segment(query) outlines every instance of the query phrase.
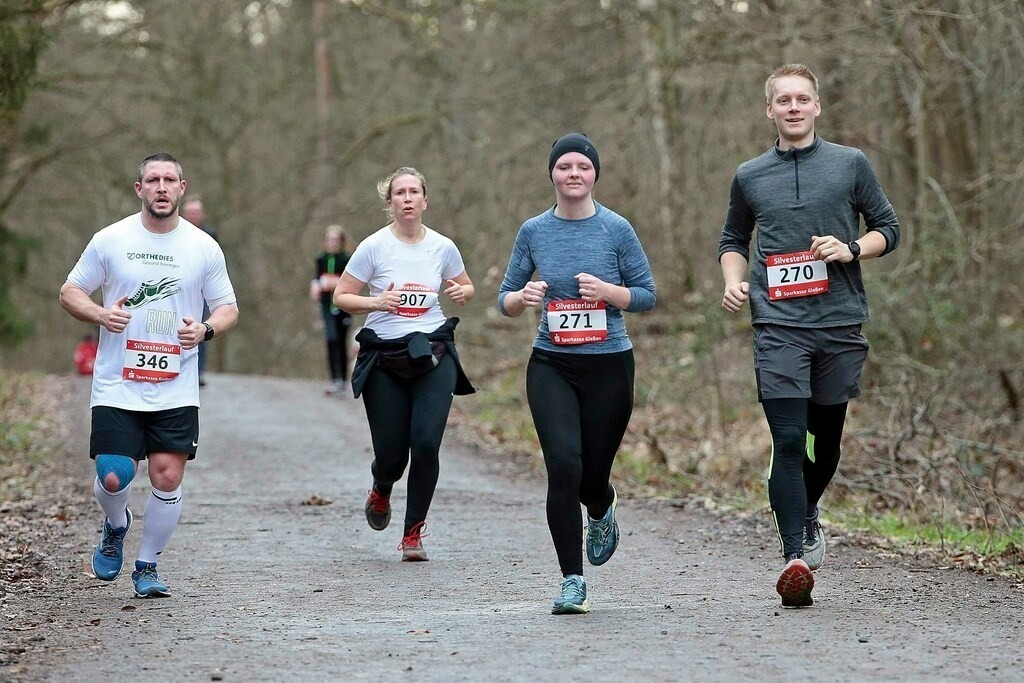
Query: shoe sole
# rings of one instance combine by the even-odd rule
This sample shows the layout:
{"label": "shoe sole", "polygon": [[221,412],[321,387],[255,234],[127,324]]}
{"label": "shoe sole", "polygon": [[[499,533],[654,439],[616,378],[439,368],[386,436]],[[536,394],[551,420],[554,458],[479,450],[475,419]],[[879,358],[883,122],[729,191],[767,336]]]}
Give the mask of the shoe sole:
{"label": "shoe sole", "polygon": [[383,531],[389,526],[391,519],[391,512],[390,505],[382,523],[375,523],[369,506],[364,506],[364,510],[368,524],[372,530]]}
{"label": "shoe sole", "polygon": [[405,562],[420,562],[429,561],[429,559],[425,553],[418,553],[412,554],[403,554],[402,561]]}
{"label": "shoe sole", "polygon": [[367,511],[366,516],[368,524],[371,529],[378,531],[383,531],[389,526],[390,522],[390,515],[386,518],[382,524],[375,523],[371,516],[369,511]]}
{"label": "shoe sole", "polygon": [[581,606],[573,603],[565,603],[561,605],[555,605],[552,609],[552,615],[584,614],[589,612],[589,602],[585,599]]}
{"label": "shoe sole", "polygon": [[134,595],[139,598],[161,598],[170,597],[170,593],[169,590],[152,590],[146,593],[141,593],[136,590]]}
{"label": "shoe sole", "polygon": [[814,577],[812,572],[804,561],[794,561],[786,565],[777,582],[776,589],[782,600],[782,607],[808,607],[813,605],[813,599],[811,593],[814,586]]}
{"label": "shoe sole", "polygon": [[[95,549],[91,564],[91,565],[95,578],[102,581],[113,581],[119,576],[123,569],[123,549],[122,552],[122,564],[116,573],[109,577],[102,577],[97,570],[95,564]],[[127,523],[125,530],[125,538],[130,530],[133,522],[133,514],[126,508]],[[122,540],[122,550],[123,548],[123,539]]]}

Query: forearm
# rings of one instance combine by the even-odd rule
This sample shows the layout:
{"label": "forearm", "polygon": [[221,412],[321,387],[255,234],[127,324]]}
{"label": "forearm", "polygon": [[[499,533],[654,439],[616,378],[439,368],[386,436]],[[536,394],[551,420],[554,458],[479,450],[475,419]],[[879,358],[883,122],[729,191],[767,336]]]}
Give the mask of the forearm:
{"label": "forearm", "polygon": [[213,310],[208,318],[204,321],[214,329],[214,337],[219,336],[225,333],[231,329],[236,325],[238,318],[238,309],[236,305],[230,304],[226,304],[220,306]]}
{"label": "forearm", "polygon": [[748,263],[746,258],[741,254],[737,252],[724,252],[720,258],[720,264],[726,288],[736,286],[747,279],[748,271]]}
{"label": "forearm", "polygon": [[103,315],[106,309],[94,302],[85,291],[75,285],[66,282],[60,289],[59,300],[61,306],[71,315],[78,320],[98,326],[103,326],[105,322]]}
{"label": "forearm", "polygon": [[627,310],[632,300],[632,293],[629,288],[624,286],[608,284],[604,298],[607,303],[621,310]]}
{"label": "forearm", "polygon": [[860,260],[876,258],[886,253],[888,247],[888,243],[885,235],[877,231],[868,231],[865,235],[856,240],[861,248]]}
{"label": "forearm", "polygon": [[500,309],[506,316],[515,318],[520,316],[524,312],[526,308],[523,298],[523,290],[519,290],[508,292],[500,301]]}
{"label": "forearm", "polygon": [[366,296],[345,292],[340,292],[336,290],[333,299],[334,305],[340,309],[352,315],[361,315],[378,310],[378,297]]}

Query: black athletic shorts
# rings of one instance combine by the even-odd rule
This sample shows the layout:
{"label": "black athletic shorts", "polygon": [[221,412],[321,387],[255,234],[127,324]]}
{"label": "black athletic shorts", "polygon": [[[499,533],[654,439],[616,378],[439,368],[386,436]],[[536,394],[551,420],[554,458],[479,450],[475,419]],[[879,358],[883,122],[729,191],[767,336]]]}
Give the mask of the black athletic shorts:
{"label": "black athletic shorts", "polygon": [[825,328],[801,328],[776,325],[759,324],[754,326],[754,348],[755,370],[759,400],[774,399],[805,398],[821,405],[833,405],[843,403],[859,396],[862,370],[868,353],[868,343],[862,334],[860,325]]}
{"label": "black athletic shorts", "polygon": [[197,405],[157,411],[134,411],[106,406],[93,406],[92,411],[92,425],[90,441],[90,457],[94,458],[99,454],[125,455],[140,462],[153,452],[186,453],[189,460],[195,459],[199,440],[199,418]]}

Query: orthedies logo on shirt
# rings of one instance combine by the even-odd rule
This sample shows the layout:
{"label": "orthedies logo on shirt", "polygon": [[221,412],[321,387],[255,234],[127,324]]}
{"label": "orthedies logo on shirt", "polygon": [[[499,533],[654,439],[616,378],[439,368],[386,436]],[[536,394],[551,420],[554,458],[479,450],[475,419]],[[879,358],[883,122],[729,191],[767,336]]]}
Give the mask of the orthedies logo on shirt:
{"label": "orthedies logo on shirt", "polygon": [[157,281],[153,281],[145,282],[139,286],[138,290],[124,303],[124,308],[139,308],[145,305],[174,295],[181,291],[181,288],[177,286],[181,278],[164,278]]}

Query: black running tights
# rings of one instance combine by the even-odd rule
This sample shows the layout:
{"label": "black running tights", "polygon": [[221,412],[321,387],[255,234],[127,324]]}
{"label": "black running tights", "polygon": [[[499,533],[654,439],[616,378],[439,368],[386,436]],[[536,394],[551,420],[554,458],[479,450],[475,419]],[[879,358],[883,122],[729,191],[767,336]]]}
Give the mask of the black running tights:
{"label": "black running tights", "polygon": [[439,451],[453,398],[452,393],[456,383],[456,366],[451,356],[445,353],[436,369],[415,379],[400,379],[377,367],[371,370],[362,392],[375,456],[371,468],[375,488],[384,495],[390,495],[393,484],[401,478],[408,464],[409,472],[404,530],[404,536],[417,524],[425,521],[439,476]]}
{"label": "black running tights", "polygon": [[580,504],[586,506],[589,516],[597,520],[604,515],[612,501],[613,492],[609,482],[612,465],[632,412],[635,368],[632,351],[608,354],[590,354],[550,353],[535,349],[528,364],[527,377],[528,401],[544,457],[548,480],[546,507],[548,524],[563,576],[583,573],[582,545],[583,527]]}
{"label": "black running tights", "polygon": [[[761,401],[772,436],[773,450],[768,482],[769,498],[785,557],[802,554],[803,529],[807,520],[813,513],[823,493],[835,474],[840,458],[840,446],[848,403],[820,405],[805,399],[773,399]],[[813,462],[807,454],[808,434],[813,436]]]}

